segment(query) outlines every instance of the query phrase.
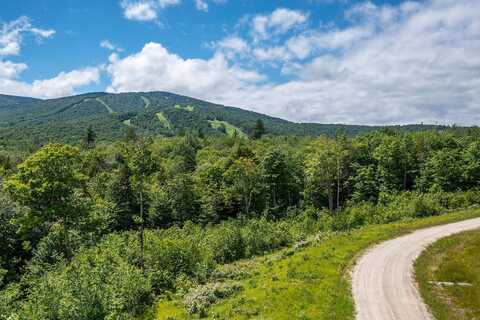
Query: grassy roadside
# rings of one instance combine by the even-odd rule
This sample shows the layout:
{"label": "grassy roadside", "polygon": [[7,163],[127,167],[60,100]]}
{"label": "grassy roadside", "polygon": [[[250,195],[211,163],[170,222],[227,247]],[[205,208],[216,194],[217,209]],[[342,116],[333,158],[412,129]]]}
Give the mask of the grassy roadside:
{"label": "grassy roadside", "polygon": [[[348,232],[325,234],[310,241],[309,243],[282,250],[273,254],[237,262],[220,268],[217,282],[225,286],[242,288],[228,296],[211,292],[194,297],[208,305],[212,304],[211,308],[206,308],[204,315],[209,319],[354,319],[354,307],[350,287],[348,272],[358,254],[373,244],[421,228],[480,216],[480,209],[471,209],[428,218],[410,220],[391,224],[368,226]],[[184,307],[185,302],[174,297],[170,300],[160,300],[156,307],[156,319],[191,319],[196,317],[187,314]]]}
{"label": "grassy roadside", "polygon": [[[464,319],[480,319],[480,230],[474,230],[455,235],[439,240],[424,251],[415,264],[415,270],[421,294],[437,320]],[[457,283],[451,286],[450,283]],[[457,285],[461,283],[466,285]]]}

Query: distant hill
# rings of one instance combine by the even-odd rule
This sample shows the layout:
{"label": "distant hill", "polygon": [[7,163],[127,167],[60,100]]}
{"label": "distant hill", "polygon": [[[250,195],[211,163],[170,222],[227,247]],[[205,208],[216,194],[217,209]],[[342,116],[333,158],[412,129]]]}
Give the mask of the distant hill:
{"label": "distant hill", "polygon": [[[381,128],[373,126],[306,123],[296,123],[239,108],[229,107],[166,92],[150,92],[146,93],[123,93],[119,94],[91,93],[56,99],[42,100],[30,98],[0,95],[0,144],[5,146],[22,143],[30,143],[41,144],[50,141],[77,143],[91,125],[100,140],[116,140],[123,136],[128,126],[134,127],[139,134],[172,136],[185,131],[196,131],[207,135],[230,134],[236,130],[241,135],[249,135],[258,119],[263,121],[268,132],[277,135],[317,136],[323,134],[334,134],[339,128],[349,135],[356,135]],[[405,130],[440,129],[445,127],[425,125],[411,125],[393,128]]]}
{"label": "distant hill", "polygon": [[24,97],[12,96],[0,94],[0,108],[9,106],[10,107],[24,103],[31,103],[36,101],[40,101],[39,99]]}

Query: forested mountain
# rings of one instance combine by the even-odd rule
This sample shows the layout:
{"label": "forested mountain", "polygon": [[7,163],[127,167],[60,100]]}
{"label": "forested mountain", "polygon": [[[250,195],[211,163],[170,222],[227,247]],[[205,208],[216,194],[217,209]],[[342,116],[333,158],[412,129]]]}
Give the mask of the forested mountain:
{"label": "forested mountain", "polygon": [[[32,103],[37,101],[41,101],[39,99],[24,97],[13,96],[0,94],[0,108],[13,107],[26,103]],[[2,112],[4,111],[3,109]]]}
{"label": "forested mountain", "polygon": [[[295,123],[246,110],[211,103],[188,97],[165,92],[151,92],[147,93],[124,93],[120,94],[92,93],[63,98],[46,100],[0,95],[0,146],[18,145],[30,145],[37,146],[54,141],[78,144],[88,127],[92,127],[99,140],[112,141],[122,137],[128,127],[134,127],[138,134],[173,136],[186,131],[190,131],[208,135],[230,134],[251,135],[258,119],[262,121],[268,133],[278,135],[317,136],[321,134],[333,134],[339,129],[350,136],[375,130],[380,127],[353,125],[302,123]],[[443,129],[439,126],[412,125],[400,127],[391,127],[409,131],[421,129]]]}

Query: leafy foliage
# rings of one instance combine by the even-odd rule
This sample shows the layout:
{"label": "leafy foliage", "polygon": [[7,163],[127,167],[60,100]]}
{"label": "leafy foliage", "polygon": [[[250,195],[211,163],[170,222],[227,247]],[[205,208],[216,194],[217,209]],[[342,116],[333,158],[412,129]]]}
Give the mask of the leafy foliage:
{"label": "leafy foliage", "polygon": [[[312,123],[300,124],[233,107],[228,107],[166,92],[150,92],[148,93],[124,93],[120,94],[92,93],[56,99],[44,100],[6,96],[0,96],[0,146],[21,148],[27,150],[31,150],[52,142],[79,144],[84,140],[86,130],[91,127],[95,133],[98,141],[119,141],[129,127],[135,128],[139,134],[152,136],[160,134],[165,136],[180,135],[184,132],[199,132],[210,135],[222,135],[221,124],[225,127],[225,132],[233,136],[236,130],[239,136],[247,135],[257,138],[266,133],[277,135],[317,136],[324,134],[334,136],[338,129],[351,136],[373,131],[380,127],[331,124],[316,124]],[[434,129],[441,130],[446,128],[441,126],[410,125],[393,127],[392,129],[405,131]],[[22,132],[20,138],[17,132]]]}
{"label": "leafy foliage", "polygon": [[[251,140],[238,135],[222,134],[210,127],[208,106],[186,98],[165,94],[119,95],[88,95],[64,99],[55,115],[78,111],[83,106],[98,108],[110,118],[139,107],[156,121],[143,127],[132,117],[132,126],[115,142],[104,142],[95,128],[81,132],[85,142],[82,149],[67,144],[51,143],[27,152],[21,147],[0,152],[0,289],[0,318],[55,319],[129,319],[142,316],[156,297],[181,297],[189,310],[205,313],[212,303],[225,295],[239,294],[231,282],[212,287],[217,278],[219,265],[258,255],[303,241],[320,232],[343,232],[367,225],[438,215],[450,210],[479,205],[480,170],[479,129],[409,132],[382,130],[351,138],[339,132],[332,137],[275,136],[266,118],[262,120],[268,133]],[[176,125],[201,111],[205,121],[204,132],[177,132]],[[159,103],[181,99],[180,105],[194,105],[192,110],[173,106],[157,109]],[[161,111],[173,124],[167,133],[154,115]],[[293,267],[287,274],[290,280],[305,276]],[[150,127],[169,136],[144,136]],[[234,125],[251,134],[247,126],[237,121]],[[115,111],[110,115],[98,98]],[[226,112],[222,121],[234,123]]]}

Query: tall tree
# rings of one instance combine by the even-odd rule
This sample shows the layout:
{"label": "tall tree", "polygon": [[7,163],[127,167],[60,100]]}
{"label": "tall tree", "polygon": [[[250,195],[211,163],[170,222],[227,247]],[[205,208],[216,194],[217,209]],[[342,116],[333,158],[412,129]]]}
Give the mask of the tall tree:
{"label": "tall tree", "polygon": [[231,200],[239,200],[241,207],[238,211],[239,213],[243,213],[248,216],[250,213],[253,206],[253,201],[256,195],[258,195],[261,191],[261,182],[259,169],[252,159],[243,157],[241,157],[233,162],[224,174],[224,176],[226,183],[226,187],[224,190],[227,198]]}
{"label": "tall tree", "polygon": [[96,135],[91,126],[88,127],[82,142],[84,148],[86,149],[90,149],[94,147],[95,145],[96,139]]}
{"label": "tall tree", "polygon": [[267,204],[269,208],[282,210],[292,205],[296,204],[299,199],[299,179],[298,174],[299,170],[294,165],[292,159],[285,153],[277,149],[267,150],[262,160],[261,166],[263,181],[265,187]]}
{"label": "tall tree", "polygon": [[18,166],[18,172],[4,181],[4,188],[16,202],[30,209],[26,214],[18,219],[19,232],[29,239],[35,234],[42,234],[53,223],[60,220],[67,229],[73,223],[81,212],[75,200],[75,191],[84,189],[85,176],[80,172],[80,154],[78,149],[67,145],[55,144],[50,144],[43,147]]}
{"label": "tall tree", "polygon": [[311,154],[308,155],[305,164],[305,176],[306,180],[305,193],[308,199],[317,207],[321,207],[324,198],[328,198],[328,207],[331,212],[335,211],[340,205],[341,192],[344,181],[348,180],[347,171],[348,165],[349,151],[343,140],[335,140],[323,137],[314,142]]}
{"label": "tall tree", "polygon": [[144,138],[138,138],[135,144],[129,144],[127,147],[127,156],[128,166],[132,174],[131,179],[138,195],[138,199],[140,208],[139,224],[140,226],[140,241],[141,259],[140,263],[143,270],[144,268],[144,210],[145,200],[144,196],[145,192],[144,188],[147,179],[155,170],[156,164],[152,156],[152,153],[150,148],[152,140]]}
{"label": "tall tree", "polygon": [[136,141],[137,140],[137,136],[135,128],[131,126],[128,126],[126,129],[125,136],[125,140],[127,143]]}
{"label": "tall tree", "polygon": [[254,127],[251,135],[252,139],[260,139],[266,132],[266,130],[263,121],[260,119],[258,119]]}

